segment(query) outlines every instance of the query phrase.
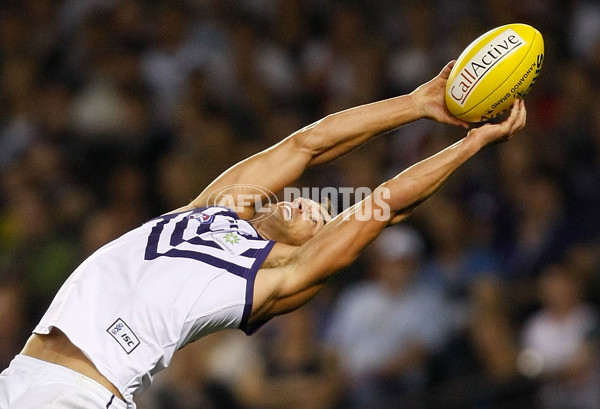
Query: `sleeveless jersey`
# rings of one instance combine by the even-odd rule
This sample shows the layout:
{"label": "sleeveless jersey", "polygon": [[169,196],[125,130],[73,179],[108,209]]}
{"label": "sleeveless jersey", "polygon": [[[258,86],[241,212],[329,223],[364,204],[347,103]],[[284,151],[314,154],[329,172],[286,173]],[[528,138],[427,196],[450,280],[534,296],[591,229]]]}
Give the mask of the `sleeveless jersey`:
{"label": "sleeveless jersey", "polygon": [[215,331],[228,328],[239,328],[250,334],[255,328],[248,328],[248,319],[251,311],[255,276],[274,243],[260,237],[248,221],[241,219],[231,210],[221,207],[211,207],[162,216],[150,221],[102,247],[82,263],[64,283],[34,331],[45,335],[54,327],[60,329],[93,363],[102,374],[118,388],[129,405],[133,408],[132,396],[149,386],[155,373],[168,366],[174,352],[186,344]]}

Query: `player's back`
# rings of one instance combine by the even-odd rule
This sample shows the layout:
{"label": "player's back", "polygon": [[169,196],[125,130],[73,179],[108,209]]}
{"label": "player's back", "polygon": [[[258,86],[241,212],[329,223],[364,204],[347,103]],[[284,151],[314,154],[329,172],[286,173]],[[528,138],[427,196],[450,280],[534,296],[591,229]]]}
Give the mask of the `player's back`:
{"label": "player's back", "polygon": [[63,331],[75,345],[85,353],[103,375],[111,381],[128,401],[133,391],[147,388],[154,373],[168,365],[174,352],[187,343],[209,333],[226,328],[245,328],[251,310],[254,276],[274,243],[261,238],[247,221],[238,219],[229,209],[213,207],[163,216],[150,221],[102,247],[80,265],[63,286],[35,331],[43,334],[56,327]]}

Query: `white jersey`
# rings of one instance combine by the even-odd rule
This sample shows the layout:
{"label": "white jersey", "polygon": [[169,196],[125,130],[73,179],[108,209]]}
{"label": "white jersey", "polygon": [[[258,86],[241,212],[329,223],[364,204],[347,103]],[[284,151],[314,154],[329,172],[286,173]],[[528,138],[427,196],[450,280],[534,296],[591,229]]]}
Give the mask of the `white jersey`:
{"label": "white jersey", "polygon": [[46,313],[33,332],[46,335],[53,327],[60,329],[94,364],[101,373],[117,387],[127,402],[133,407],[132,396],[149,386],[154,374],[168,365],[174,352],[188,343],[210,333],[227,328],[239,328],[248,333],[252,331],[247,322],[251,311],[255,275],[275,242],[262,239],[249,222],[238,218],[237,214],[226,208],[212,207],[163,216],[150,221],[102,247],[82,263],[62,286]]}

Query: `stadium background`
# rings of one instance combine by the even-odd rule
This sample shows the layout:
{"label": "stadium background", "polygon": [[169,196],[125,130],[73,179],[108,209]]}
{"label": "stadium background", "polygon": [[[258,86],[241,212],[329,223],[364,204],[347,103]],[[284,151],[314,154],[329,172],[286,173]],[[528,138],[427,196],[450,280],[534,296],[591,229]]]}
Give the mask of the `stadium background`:
{"label": "stadium background", "polygon": [[[445,313],[443,330],[403,351],[399,342],[381,372],[353,372],[347,367],[351,358],[330,334],[344,298],[380,279],[381,259],[395,260],[403,250],[387,243],[371,249],[332,283],[328,289],[296,314],[275,319],[253,338],[227,331],[186,347],[150,390],[139,397],[140,409],[190,408],[530,408],[583,409],[600,407],[600,354],[598,350],[598,309],[600,305],[600,5],[596,1],[436,0],[399,1],[265,0],[114,1],[84,0],[9,0],[0,2],[0,368],[4,368],[19,349],[61,283],[79,262],[100,245],[150,218],[187,203],[225,168],[328,113],[410,91],[433,76],[472,40],[492,27],[517,21],[531,24],[543,33],[547,53],[540,78],[527,98],[528,125],[510,144],[491,147],[460,170],[435,198],[423,205],[406,223],[420,234],[425,247],[416,278],[439,291]],[[461,137],[465,131],[421,120],[379,139],[333,163],[308,172],[297,186],[374,186],[409,165]],[[394,322],[381,317],[382,328],[358,334],[366,344],[393,331]],[[526,342],[536,328],[541,331],[539,351]]]}

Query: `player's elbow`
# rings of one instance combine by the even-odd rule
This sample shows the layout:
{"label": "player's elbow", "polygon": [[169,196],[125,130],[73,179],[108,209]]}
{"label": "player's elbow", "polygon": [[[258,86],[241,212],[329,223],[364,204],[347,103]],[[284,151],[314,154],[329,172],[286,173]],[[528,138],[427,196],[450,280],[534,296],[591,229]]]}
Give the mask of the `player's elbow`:
{"label": "player's elbow", "polygon": [[323,119],[321,119],[297,131],[290,136],[290,139],[293,143],[295,149],[302,152],[310,154],[311,157],[316,157],[326,151],[326,136],[321,127],[319,126]]}

